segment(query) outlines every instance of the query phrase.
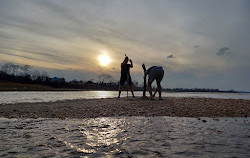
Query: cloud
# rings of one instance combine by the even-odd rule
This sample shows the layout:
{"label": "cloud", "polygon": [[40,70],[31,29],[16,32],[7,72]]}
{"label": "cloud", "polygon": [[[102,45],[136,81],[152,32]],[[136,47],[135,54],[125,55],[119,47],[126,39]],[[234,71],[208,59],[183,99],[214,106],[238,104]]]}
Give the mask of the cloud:
{"label": "cloud", "polygon": [[[248,1],[243,0],[239,1],[228,0],[212,1],[199,1],[193,0],[187,1],[115,1],[111,0],[99,1],[86,1],[76,0],[72,1],[50,0],[35,1],[25,0],[21,1],[17,0],[0,0],[0,61],[9,61],[16,62],[38,66],[45,65],[55,70],[53,72],[68,78],[77,77],[81,77],[84,73],[84,79],[94,78],[96,74],[105,73],[110,73],[114,77],[119,77],[119,70],[120,64],[125,52],[134,60],[134,68],[132,72],[136,80],[140,81],[142,73],[141,64],[152,65],[161,65],[166,67],[166,72],[173,71],[174,75],[167,76],[167,80],[165,87],[171,85],[175,87],[181,86],[186,87],[193,85],[191,83],[199,84],[203,87],[209,87],[211,83],[217,83],[219,89],[221,84],[216,81],[216,78],[204,79],[214,74],[219,75],[219,78],[223,79],[225,75],[219,73],[227,70],[229,74],[234,74],[233,68],[237,67],[241,70],[237,77],[241,77],[248,73],[247,69],[250,65],[248,59],[250,58],[249,47],[250,6]],[[96,67],[99,65],[96,58],[100,54],[101,50],[107,50],[108,55],[112,58],[112,62],[109,67]],[[65,73],[62,71],[57,70],[59,68],[72,68]],[[188,76],[189,72],[191,68],[196,69],[192,76]],[[234,58],[217,58],[229,55],[234,55]],[[224,84],[230,87],[233,83],[228,81]],[[235,83],[235,87],[240,87],[241,83]],[[168,80],[168,79],[176,75],[176,78]],[[249,78],[244,77],[245,81],[249,81]],[[223,10],[219,7],[213,6],[223,6]],[[208,75],[203,73],[209,71]],[[85,70],[83,71],[75,71],[73,70]]]}
{"label": "cloud", "polygon": [[97,66],[97,69],[100,71],[104,71],[104,68],[99,66]]}
{"label": "cloud", "polygon": [[219,56],[223,56],[230,53],[229,50],[231,50],[227,47],[222,47],[224,48],[220,48],[218,52],[216,54]]}
{"label": "cloud", "polygon": [[168,58],[177,58],[172,54],[168,56],[166,57]]}
{"label": "cloud", "polygon": [[41,51],[37,49],[36,50],[28,49],[30,50],[26,49],[12,48],[11,49],[7,49],[1,52],[0,53],[1,54],[12,56],[14,56],[28,59],[36,61],[42,61],[50,63],[67,64],[73,64],[71,63],[77,64],[81,64],[82,62],[86,62],[86,60],[81,58],[81,57],[71,55],[64,52],[60,52],[52,49],[47,48],[43,48],[43,50]]}
{"label": "cloud", "polygon": [[0,54],[4,54],[5,55],[18,57],[32,60],[38,60],[38,59],[31,57],[29,57],[25,56],[12,53],[8,53],[0,52]]}

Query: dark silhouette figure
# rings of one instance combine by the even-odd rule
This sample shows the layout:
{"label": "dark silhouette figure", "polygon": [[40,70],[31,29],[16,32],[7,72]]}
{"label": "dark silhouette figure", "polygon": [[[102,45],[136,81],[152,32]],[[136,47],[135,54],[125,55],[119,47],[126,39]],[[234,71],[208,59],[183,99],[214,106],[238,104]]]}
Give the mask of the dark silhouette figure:
{"label": "dark silhouette figure", "polygon": [[[133,63],[131,59],[129,60],[130,59],[126,56],[124,60],[121,64],[121,73],[120,82],[119,91],[118,98],[120,98],[120,95],[122,90],[125,83],[126,81],[127,83],[129,88],[133,96],[134,97],[135,97],[133,91],[132,85],[133,85],[130,74],[130,68],[133,68]],[[128,61],[130,61],[130,64],[128,64]]]}
{"label": "dark silhouette figure", "polygon": [[[144,77],[145,79],[147,75],[149,76],[148,81],[148,90],[150,95],[150,99],[154,98],[154,97],[158,90],[159,96],[160,101],[162,99],[161,95],[162,89],[161,84],[160,84],[162,80],[164,75],[164,71],[162,67],[156,66],[152,66],[154,67],[151,67],[147,70],[144,72]],[[157,86],[156,90],[155,91],[153,95],[152,93],[152,83],[155,79],[156,80]]]}

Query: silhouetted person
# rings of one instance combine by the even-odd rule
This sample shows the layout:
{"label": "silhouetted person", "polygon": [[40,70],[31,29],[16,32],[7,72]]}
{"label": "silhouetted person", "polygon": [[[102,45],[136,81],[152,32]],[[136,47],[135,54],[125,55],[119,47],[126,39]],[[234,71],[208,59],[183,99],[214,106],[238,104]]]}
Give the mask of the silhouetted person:
{"label": "silhouetted person", "polygon": [[[135,97],[133,91],[132,84],[133,84],[131,79],[130,72],[130,68],[133,68],[133,63],[131,59],[129,60],[130,59],[126,56],[124,60],[121,64],[121,75],[120,80],[119,93],[118,98],[120,98],[120,95],[123,87],[126,81],[127,83],[129,88],[133,96],[134,97]],[[128,64],[128,61],[130,61],[130,64]]]}
{"label": "silhouetted person", "polygon": [[[145,71],[144,76],[145,78],[148,75],[149,76],[148,81],[148,90],[150,94],[150,99],[152,99],[155,95],[157,92],[158,90],[159,94],[159,98],[160,100],[162,99],[161,95],[162,89],[161,84],[160,84],[162,80],[164,75],[164,71],[162,67],[156,66],[152,66],[154,67],[151,67],[147,70]],[[155,79],[156,80],[157,86],[156,90],[155,91],[153,95],[152,93],[152,83]]]}

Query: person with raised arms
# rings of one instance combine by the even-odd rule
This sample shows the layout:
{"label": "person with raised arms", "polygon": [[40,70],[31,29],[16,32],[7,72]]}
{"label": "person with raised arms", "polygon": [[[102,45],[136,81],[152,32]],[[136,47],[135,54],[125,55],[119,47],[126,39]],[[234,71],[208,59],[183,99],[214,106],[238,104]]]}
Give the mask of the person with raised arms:
{"label": "person with raised arms", "polygon": [[[130,68],[133,68],[133,63],[131,59],[129,59],[125,54],[125,58],[124,60],[121,64],[121,73],[120,82],[119,91],[118,98],[120,98],[120,95],[122,90],[125,83],[126,81],[127,83],[129,88],[132,94],[133,98],[135,98],[132,85],[133,85],[130,73]],[[128,61],[130,61],[130,64],[128,64]]]}

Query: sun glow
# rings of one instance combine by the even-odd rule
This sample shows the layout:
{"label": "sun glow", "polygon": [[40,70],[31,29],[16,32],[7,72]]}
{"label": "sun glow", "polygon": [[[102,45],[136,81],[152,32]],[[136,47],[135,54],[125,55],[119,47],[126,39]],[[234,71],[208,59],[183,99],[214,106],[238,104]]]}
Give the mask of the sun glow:
{"label": "sun glow", "polygon": [[99,61],[101,65],[106,66],[110,63],[110,58],[108,57],[109,56],[103,55],[99,57]]}

